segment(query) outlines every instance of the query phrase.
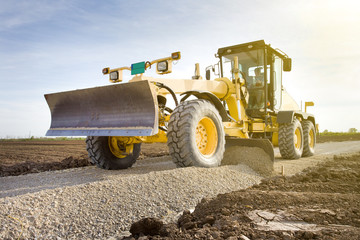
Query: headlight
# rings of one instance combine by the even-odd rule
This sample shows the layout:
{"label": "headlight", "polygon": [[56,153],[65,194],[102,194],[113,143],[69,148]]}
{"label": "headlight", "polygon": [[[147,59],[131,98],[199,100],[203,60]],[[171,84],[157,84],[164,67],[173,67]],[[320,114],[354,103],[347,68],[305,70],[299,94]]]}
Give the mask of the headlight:
{"label": "headlight", "polygon": [[168,70],[168,62],[166,61],[161,61],[163,62],[158,62],[157,65],[157,71],[162,72],[164,72]]}
{"label": "headlight", "polygon": [[102,71],[103,74],[108,74],[110,69],[111,68],[104,68]]}
{"label": "headlight", "polygon": [[113,71],[115,72],[110,72],[110,80],[111,80],[115,81],[119,79],[119,75],[118,71]]}
{"label": "headlight", "polygon": [[175,52],[171,54],[171,58],[174,60],[178,60],[182,57],[181,56],[180,52]]}

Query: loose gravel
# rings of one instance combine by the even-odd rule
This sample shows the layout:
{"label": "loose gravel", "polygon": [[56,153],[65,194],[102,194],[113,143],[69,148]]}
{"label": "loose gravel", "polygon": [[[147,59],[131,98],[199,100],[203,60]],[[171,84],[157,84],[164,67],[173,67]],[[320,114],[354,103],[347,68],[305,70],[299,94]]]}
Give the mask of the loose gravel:
{"label": "loose gravel", "polygon": [[[51,172],[39,173],[22,176],[0,178],[0,239],[116,239],[129,229],[131,223],[145,217],[157,217],[167,223],[176,220],[183,210],[192,209],[201,199],[214,197],[218,194],[244,189],[260,182],[263,178],[246,165],[240,164],[208,169],[204,168],[176,168],[167,156],[160,158],[151,158],[138,162],[130,169],[119,171],[107,171],[93,167],[88,167]],[[360,141],[341,143],[329,143],[317,145],[317,156],[291,161],[280,160],[276,150],[276,158],[274,168],[276,174],[292,175],[306,168],[325,160],[334,154],[359,151],[360,145]]]}
{"label": "loose gravel", "polygon": [[235,165],[208,169],[192,167],[153,172],[137,175],[112,175],[110,179],[77,185],[45,190],[12,197],[5,197],[0,199],[0,239],[15,238],[58,239],[84,239],[88,238],[95,239],[104,239],[121,235],[122,231],[127,231],[132,223],[144,217],[157,217],[167,222],[174,221],[183,210],[194,208],[201,199],[213,197],[219,194],[246,188],[259,182],[263,178],[245,165]]}

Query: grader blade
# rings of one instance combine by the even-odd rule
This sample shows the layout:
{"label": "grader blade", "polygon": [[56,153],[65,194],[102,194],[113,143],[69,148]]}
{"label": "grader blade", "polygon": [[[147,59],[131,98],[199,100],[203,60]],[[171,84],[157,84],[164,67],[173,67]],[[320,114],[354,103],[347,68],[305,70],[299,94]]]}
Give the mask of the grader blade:
{"label": "grader blade", "polygon": [[158,105],[155,91],[149,81],[140,81],[138,82],[128,83],[63,92],[50,94],[46,94],[45,97],[50,108],[52,121],[50,128],[45,135],[50,136],[149,136],[158,133]]}
{"label": "grader blade", "polygon": [[237,138],[226,138],[226,148],[232,147],[234,146],[253,147],[255,147],[263,149],[265,153],[269,156],[272,161],[274,161],[274,153],[273,146],[269,140],[267,139],[255,139]]}
{"label": "grader blade", "polygon": [[266,139],[250,139],[234,138],[228,137],[230,138],[226,138],[226,141],[224,157],[222,161],[222,165],[229,165],[244,164],[248,166],[257,172],[263,175],[271,175],[273,171],[274,157],[274,152],[273,147],[270,141]]}

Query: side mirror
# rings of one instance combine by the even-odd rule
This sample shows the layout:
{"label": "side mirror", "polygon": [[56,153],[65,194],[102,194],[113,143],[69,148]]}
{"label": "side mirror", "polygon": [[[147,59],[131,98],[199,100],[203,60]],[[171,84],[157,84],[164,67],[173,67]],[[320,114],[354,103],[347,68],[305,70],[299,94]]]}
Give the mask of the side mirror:
{"label": "side mirror", "polygon": [[211,75],[210,69],[207,69],[206,72],[206,80],[210,80],[210,73]]}
{"label": "side mirror", "polygon": [[292,64],[292,59],[290,58],[286,58],[284,59],[283,60],[283,71],[289,72],[290,70],[291,72]]}

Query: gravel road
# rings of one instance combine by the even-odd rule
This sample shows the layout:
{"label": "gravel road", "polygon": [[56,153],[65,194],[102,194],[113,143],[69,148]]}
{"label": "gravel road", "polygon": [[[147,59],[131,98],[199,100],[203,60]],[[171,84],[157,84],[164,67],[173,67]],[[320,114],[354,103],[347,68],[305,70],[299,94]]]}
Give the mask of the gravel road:
{"label": "gravel road", "polygon": [[[203,197],[213,197],[218,194],[243,189],[260,182],[262,177],[245,165],[232,165],[209,169],[201,168],[176,168],[168,156],[139,161],[130,169],[119,171],[107,171],[92,167],[74,169],[0,178],[0,239],[16,238],[59,239],[104,239],[119,236],[124,231],[128,230],[132,222],[145,217],[157,217],[162,219],[166,222],[173,221],[184,209],[192,209]],[[314,157],[291,161],[285,161],[279,158],[279,154],[276,150],[275,173],[283,173],[290,175],[300,171],[307,167],[312,166],[331,157],[335,154],[356,152],[360,150],[360,140],[351,142],[317,144],[317,153]]]}

